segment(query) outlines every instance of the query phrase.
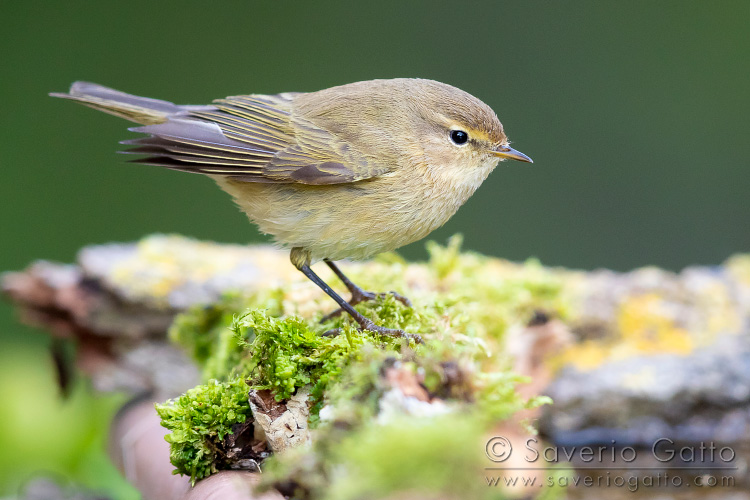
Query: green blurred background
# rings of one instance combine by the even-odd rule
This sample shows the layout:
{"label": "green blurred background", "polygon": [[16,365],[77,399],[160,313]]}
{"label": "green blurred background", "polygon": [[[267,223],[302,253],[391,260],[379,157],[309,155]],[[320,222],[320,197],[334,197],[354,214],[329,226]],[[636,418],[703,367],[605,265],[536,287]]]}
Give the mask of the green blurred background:
{"label": "green blurred background", "polygon": [[[622,270],[650,264],[676,269],[691,264],[718,264],[732,253],[750,250],[750,224],[747,215],[750,180],[750,1],[603,1],[554,2],[526,1],[510,2],[262,2],[2,2],[0,144],[2,223],[5,233],[0,250],[0,270],[20,269],[35,258],[72,261],[78,248],[91,243],[133,240],[151,232],[175,232],[218,241],[255,242],[264,240],[209,179],[149,167],[125,165],[116,142],[130,137],[124,121],[45,96],[50,91],[65,91],[73,80],[90,80],[136,94],[195,104],[232,94],[308,91],[371,78],[422,77],[447,82],[478,96],[496,110],[516,148],[532,156],[535,164],[503,163],[459,213],[431,237],[438,240],[462,231],[466,248],[517,260],[536,255],[545,264],[584,268],[607,267]],[[0,436],[0,495],[11,492],[34,470],[53,470],[99,489],[108,487],[116,473],[103,460],[102,432],[118,400],[93,398],[81,383],[70,402],[58,401],[42,335],[18,325],[7,303],[0,305],[0,389],[6,399]],[[422,242],[402,250],[410,259],[424,256]],[[119,484],[118,496],[134,496]]]}

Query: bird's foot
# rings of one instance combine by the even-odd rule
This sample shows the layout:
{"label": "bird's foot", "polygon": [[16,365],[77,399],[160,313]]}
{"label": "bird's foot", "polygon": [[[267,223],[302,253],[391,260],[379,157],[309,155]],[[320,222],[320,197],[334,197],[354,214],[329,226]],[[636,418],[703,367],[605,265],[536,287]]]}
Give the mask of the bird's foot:
{"label": "bird's foot", "polygon": [[[352,298],[348,301],[349,305],[354,306],[360,303],[373,300],[391,295],[398,301],[408,307],[412,307],[411,301],[406,297],[394,291],[377,293],[363,290],[357,287],[352,291]],[[323,323],[345,312],[342,308],[339,308],[324,316],[319,322]]]}
{"label": "bird's foot", "polygon": [[405,338],[409,340],[414,340],[417,344],[422,344],[423,340],[419,334],[413,334],[407,333],[402,330],[398,329],[393,329],[380,326],[376,325],[370,320],[369,323],[361,327],[360,326],[360,330],[366,330],[371,331],[377,333],[381,335],[398,337]]}
{"label": "bird's foot", "polygon": [[[358,328],[359,331],[365,330],[380,334],[381,335],[398,337],[413,340],[418,344],[423,344],[422,337],[418,334],[411,334],[399,329],[393,329],[379,326],[370,320],[366,320]],[[338,336],[341,332],[341,328],[337,328],[326,331],[321,335],[325,336]]]}

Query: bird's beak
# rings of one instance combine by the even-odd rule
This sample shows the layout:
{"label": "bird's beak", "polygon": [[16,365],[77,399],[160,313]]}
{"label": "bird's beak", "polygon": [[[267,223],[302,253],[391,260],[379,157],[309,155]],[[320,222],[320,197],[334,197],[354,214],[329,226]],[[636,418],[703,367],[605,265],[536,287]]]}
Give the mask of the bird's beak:
{"label": "bird's beak", "polygon": [[489,152],[498,157],[533,163],[532,159],[526,155],[508,146],[499,146]]}

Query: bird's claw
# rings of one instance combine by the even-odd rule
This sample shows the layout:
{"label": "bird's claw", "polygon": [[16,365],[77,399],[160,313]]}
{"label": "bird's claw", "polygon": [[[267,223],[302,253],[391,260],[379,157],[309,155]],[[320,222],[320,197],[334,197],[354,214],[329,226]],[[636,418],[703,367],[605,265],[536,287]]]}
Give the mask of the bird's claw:
{"label": "bird's claw", "polygon": [[[365,330],[377,333],[382,335],[398,337],[413,340],[418,344],[423,344],[423,338],[418,334],[407,333],[399,329],[392,329],[379,326],[370,321],[358,327],[359,331]],[[325,331],[320,335],[327,337],[335,337],[341,334],[342,328],[336,328]]]}
{"label": "bird's claw", "polygon": [[369,322],[361,326],[359,330],[366,330],[371,331],[377,333],[381,335],[398,337],[403,338],[410,340],[414,340],[416,343],[421,344],[423,343],[422,337],[418,334],[411,334],[399,329],[392,329],[376,325],[371,320]]}
{"label": "bird's claw", "polygon": [[[377,293],[363,290],[355,290],[352,294],[351,298],[348,302],[352,307],[360,303],[374,300],[377,298],[382,298],[391,295],[398,301],[410,308],[412,307],[412,302],[406,297],[394,291]],[[321,318],[320,323],[323,323],[342,314],[345,311],[341,308],[339,308]]]}
{"label": "bird's claw", "polygon": [[396,300],[400,302],[407,307],[411,308],[412,306],[412,302],[406,297],[394,291],[391,291],[386,294],[387,293],[381,293],[377,295],[381,296],[385,296],[388,294],[392,295]]}

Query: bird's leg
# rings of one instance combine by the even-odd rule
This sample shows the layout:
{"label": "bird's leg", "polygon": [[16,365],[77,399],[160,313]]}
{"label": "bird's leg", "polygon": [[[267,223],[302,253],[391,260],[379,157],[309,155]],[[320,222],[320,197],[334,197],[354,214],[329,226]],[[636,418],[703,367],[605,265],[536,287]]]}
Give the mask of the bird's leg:
{"label": "bird's leg", "polygon": [[[383,297],[387,295],[386,293],[377,293],[364,290],[352,282],[338,267],[333,261],[326,259],[323,260],[348,289],[352,296],[348,303],[353,306],[362,302],[376,299],[378,297]],[[390,291],[389,294],[393,295],[395,299],[399,301],[408,307],[412,306],[411,301],[406,297],[401,295],[394,291]],[[323,318],[322,321],[326,321],[331,318],[339,315],[343,312],[343,308],[339,308]]]}
{"label": "bird's leg", "polygon": [[319,287],[339,305],[343,311],[347,312],[359,325],[361,330],[367,330],[385,335],[401,337],[414,340],[421,344],[422,340],[419,335],[406,333],[402,330],[385,328],[377,325],[371,320],[367,318],[357,311],[339,295],[315,273],[310,269],[310,257],[309,252],[299,247],[294,247],[291,252],[290,259],[297,269],[301,271],[304,275]]}

